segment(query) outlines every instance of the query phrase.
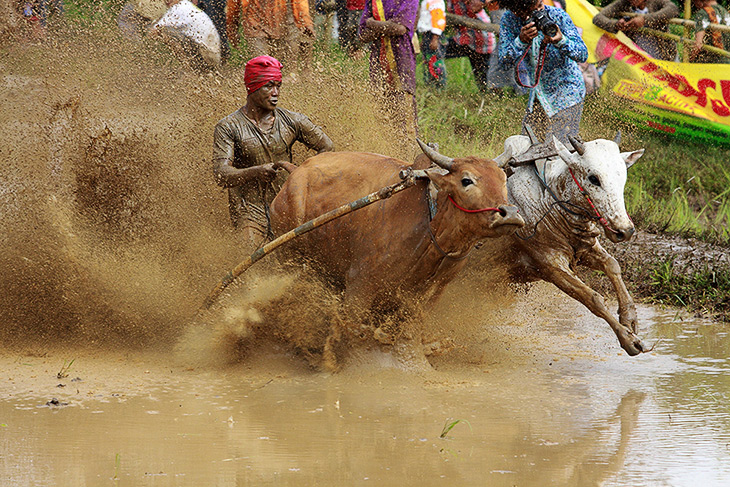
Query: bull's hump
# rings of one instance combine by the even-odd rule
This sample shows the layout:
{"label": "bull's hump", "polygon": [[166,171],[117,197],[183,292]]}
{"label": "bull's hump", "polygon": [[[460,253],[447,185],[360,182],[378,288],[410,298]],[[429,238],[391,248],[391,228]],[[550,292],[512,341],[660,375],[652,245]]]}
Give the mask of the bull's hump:
{"label": "bull's hump", "polygon": [[294,175],[308,178],[312,182],[319,181],[325,184],[330,184],[337,182],[341,185],[348,185],[353,184],[357,181],[371,181],[375,184],[382,184],[387,185],[397,181],[399,171],[410,164],[399,160],[373,153],[345,152],[326,152],[308,159]]}

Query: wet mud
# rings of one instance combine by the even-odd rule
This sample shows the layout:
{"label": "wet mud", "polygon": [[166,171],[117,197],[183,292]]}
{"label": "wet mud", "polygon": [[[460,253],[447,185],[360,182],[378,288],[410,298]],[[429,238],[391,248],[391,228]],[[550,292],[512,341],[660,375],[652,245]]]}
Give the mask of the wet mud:
{"label": "wet mud", "polygon": [[[686,319],[676,311],[641,308],[640,319],[650,343],[661,339],[653,353],[628,359],[605,324],[543,282],[519,290],[508,285],[497,254],[482,253],[449,288],[436,308],[409,325],[425,336],[431,365],[405,370],[393,367],[394,350],[377,345],[361,347],[332,375],[321,354],[332,323],[354,320],[337,314],[340,296],[302,270],[282,270],[266,260],[232,287],[213,313],[201,316],[197,310],[218,280],[244,257],[238,235],[229,229],[226,195],[213,181],[210,157],[214,122],[241,106],[245,92],[241,70],[230,66],[222,74],[200,77],[186,71],[162,51],[97,32],[69,34],[44,45],[11,45],[0,58],[0,126],[5,127],[0,142],[0,340],[0,477],[3,485],[345,485],[372,482],[382,485],[688,485],[718,485],[730,475],[727,362],[730,343],[724,328]],[[360,81],[315,61],[307,71],[285,72],[281,106],[306,113],[330,135],[338,149],[374,151],[412,161],[416,146],[395,138]],[[296,163],[309,155],[299,147],[295,151]],[[363,341],[372,344],[372,328],[365,328]]]}
{"label": "wet mud", "polygon": [[[5,135],[0,144],[4,162],[0,184],[2,256],[0,260],[0,289],[4,302],[0,309],[1,333],[6,342],[113,343],[131,347],[173,344],[185,329],[204,297],[222,275],[244,258],[237,235],[229,229],[225,191],[214,184],[211,165],[212,128],[219,119],[240,107],[246,98],[242,69],[229,66],[223,73],[200,77],[186,70],[154,46],[127,42],[108,32],[70,33],[44,45],[11,44],[2,59],[0,91],[4,109],[0,116]],[[287,71],[281,105],[306,114],[325,129],[341,150],[370,150],[410,159],[415,153],[414,146],[386,137],[387,127],[364,88],[347,75],[314,64],[306,71]],[[309,154],[300,146],[295,147],[295,162],[302,162]]]}

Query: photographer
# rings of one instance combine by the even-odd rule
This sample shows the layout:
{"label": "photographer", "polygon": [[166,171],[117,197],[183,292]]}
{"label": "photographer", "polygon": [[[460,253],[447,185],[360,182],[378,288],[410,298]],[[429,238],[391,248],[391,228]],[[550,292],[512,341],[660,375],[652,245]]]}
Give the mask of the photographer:
{"label": "photographer", "polygon": [[585,89],[582,73],[577,63],[586,62],[588,51],[576,27],[566,12],[558,8],[544,5],[541,0],[503,0],[499,3],[507,9],[501,20],[499,42],[499,62],[504,68],[513,69],[518,84],[530,89],[528,103],[524,121],[532,126],[538,136],[544,139],[553,135],[566,144],[568,135],[577,135],[583,108]]}
{"label": "photographer", "polygon": [[[679,12],[677,6],[670,0],[615,0],[593,17],[593,24],[602,29],[612,33],[623,32],[642,49],[655,59],[674,60],[676,53],[676,45],[673,41],[639,33],[638,29],[645,27],[666,32],[668,28],[668,23],[671,18],[678,16]],[[637,14],[632,17],[622,17],[626,12]]]}

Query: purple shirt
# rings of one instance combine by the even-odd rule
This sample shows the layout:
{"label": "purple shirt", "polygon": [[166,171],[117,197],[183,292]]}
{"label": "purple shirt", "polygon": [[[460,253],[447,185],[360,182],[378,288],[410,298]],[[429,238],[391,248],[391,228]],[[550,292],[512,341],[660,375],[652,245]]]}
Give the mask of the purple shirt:
{"label": "purple shirt", "polygon": [[[382,0],[386,20],[394,21],[406,26],[407,32],[403,36],[395,37],[390,37],[391,43],[403,90],[411,94],[415,93],[415,74],[416,60],[412,40],[416,18],[419,7],[419,0]],[[370,44],[370,79],[377,83],[381,82],[384,77],[379,63],[380,49],[381,43],[379,39]],[[365,29],[365,21],[372,16],[373,0],[367,0],[360,21],[359,33]]]}

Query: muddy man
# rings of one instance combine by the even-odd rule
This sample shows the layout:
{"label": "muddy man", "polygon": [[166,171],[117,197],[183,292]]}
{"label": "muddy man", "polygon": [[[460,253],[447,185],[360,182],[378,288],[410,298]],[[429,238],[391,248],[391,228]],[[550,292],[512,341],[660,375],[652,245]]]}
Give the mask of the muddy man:
{"label": "muddy man", "polygon": [[278,190],[279,185],[274,185],[278,169],[283,168],[290,172],[296,167],[292,163],[292,146],[296,140],[319,153],[333,150],[333,144],[329,137],[305,115],[277,107],[282,82],[281,63],[275,58],[268,56],[260,56],[250,60],[245,67],[244,80],[247,92],[246,105],[218,122],[215,128],[213,161],[215,178],[218,184],[229,189],[229,207],[232,224],[243,232],[243,237],[254,251],[270,236],[269,205]]}

